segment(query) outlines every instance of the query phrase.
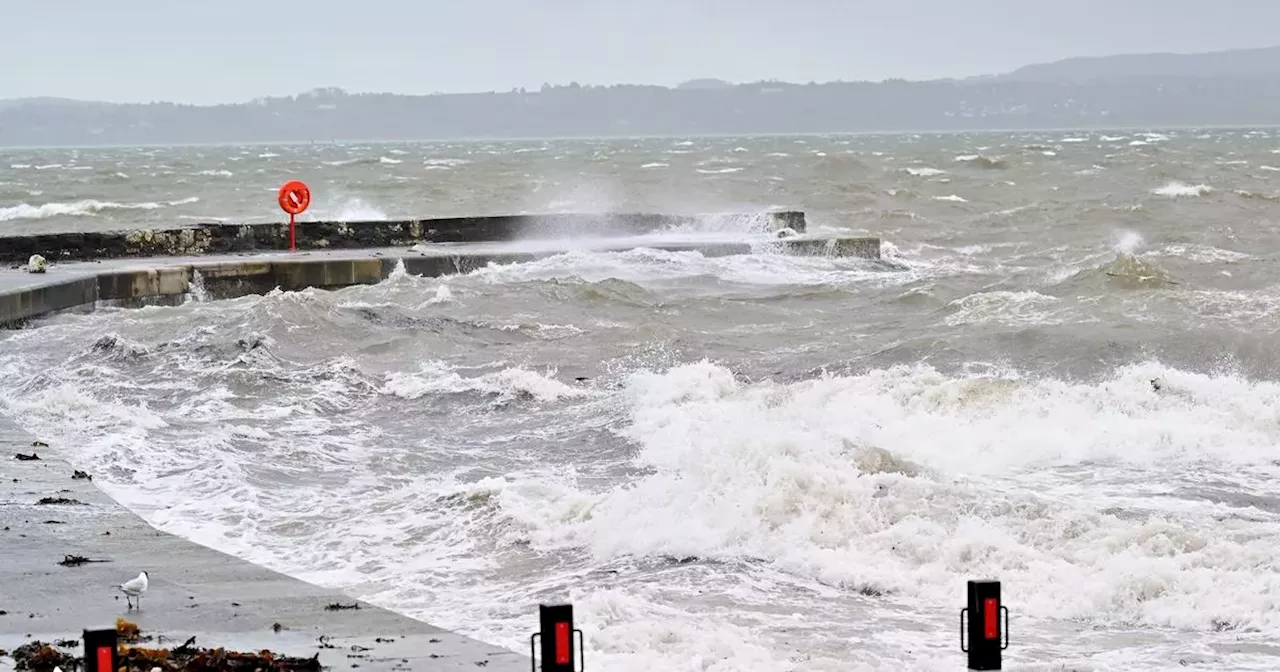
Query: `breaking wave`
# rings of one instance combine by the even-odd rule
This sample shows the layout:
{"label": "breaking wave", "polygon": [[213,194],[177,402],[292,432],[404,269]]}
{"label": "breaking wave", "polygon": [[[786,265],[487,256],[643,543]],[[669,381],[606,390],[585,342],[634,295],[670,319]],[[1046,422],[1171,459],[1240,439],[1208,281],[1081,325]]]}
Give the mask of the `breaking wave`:
{"label": "breaking wave", "polygon": [[121,203],[88,199],[71,202],[55,202],[34,206],[23,203],[8,207],[0,207],[0,221],[10,221],[24,219],[42,219],[61,216],[92,216],[103,212],[117,210],[151,210],[193,204],[200,201],[199,197],[189,197],[183,199],[161,202]]}

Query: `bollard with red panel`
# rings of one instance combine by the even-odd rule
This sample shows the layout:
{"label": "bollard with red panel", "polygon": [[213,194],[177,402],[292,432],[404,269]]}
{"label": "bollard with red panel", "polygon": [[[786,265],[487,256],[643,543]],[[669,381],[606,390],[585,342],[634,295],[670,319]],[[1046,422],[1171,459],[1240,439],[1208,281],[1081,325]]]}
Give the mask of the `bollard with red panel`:
{"label": "bollard with red panel", "polygon": [[[573,627],[573,607],[569,604],[562,605],[539,605],[540,631],[530,637],[532,669],[536,670],[535,641],[541,641],[541,672],[581,672],[585,667],[582,654],[582,632]],[[573,644],[575,634],[579,643],[576,655]]]}
{"label": "bollard with red panel", "polygon": [[961,610],[961,651],[968,653],[968,670],[1002,670],[1002,651],[1008,647],[1008,610],[1001,603],[1000,581],[991,580],[975,581],[970,579],[967,584],[967,607]]}
{"label": "bollard with red panel", "polygon": [[83,636],[85,672],[115,672],[118,668],[118,636],[117,631],[114,627],[109,629],[83,630]]}

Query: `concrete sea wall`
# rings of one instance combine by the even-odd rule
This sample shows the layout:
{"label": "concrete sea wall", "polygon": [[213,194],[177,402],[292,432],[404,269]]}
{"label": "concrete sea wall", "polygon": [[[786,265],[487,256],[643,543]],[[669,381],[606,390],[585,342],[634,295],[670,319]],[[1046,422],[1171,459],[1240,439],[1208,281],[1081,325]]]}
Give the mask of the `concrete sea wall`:
{"label": "concrete sea wall", "polygon": [[[103,302],[126,306],[182,300],[197,281],[208,298],[229,298],[279,289],[332,288],[381,282],[400,264],[410,274],[433,277],[468,272],[487,265],[530,261],[572,250],[616,251],[641,247],[673,251],[696,251],[707,256],[750,254],[765,246],[791,254],[880,258],[879,238],[828,238],[807,236],[804,212],[789,211],[742,215],[583,214],[462,218],[377,222],[312,222],[299,224],[299,251],[289,253],[287,224],[205,225],[184,228],[101,233],[75,232],[0,238],[0,258],[10,266],[0,270],[0,326],[15,327],[30,319],[70,309],[92,308]],[[705,225],[717,218],[746,218],[758,221],[763,230],[753,237],[737,234],[691,234],[672,229],[689,224]],[[46,273],[28,273],[21,267],[33,255],[40,255],[52,262]],[[795,232],[788,237],[772,238],[768,230]]]}
{"label": "concrete sea wall", "polygon": [[[345,249],[408,246],[421,243],[456,243],[578,236],[617,236],[646,234],[710,221],[758,217],[763,225],[773,229],[790,228],[801,234],[807,229],[804,213],[796,210],[755,214],[677,215],[633,213],[514,215],[357,222],[299,222],[296,227],[298,250]],[[0,263],[22,263],[35,253],[53,261],[220,254],[289,250],[289,228],[287,223],[234,224],[204,223],[185,227],[103,232],[64,232],[0,238]]]}
{"label": "concrete sea wall", "polygon": [[[359,284],[373,284],[384,280],[401,264],[407,273],[430,277],[469,272],[488,265],[531,261],[565,252],[567,248],[548,245],[532,250],[509,246],[464,245],[440,250],[419,251],[397,248],[197,257],[163,257],[57,264],[41,275],[13,269],[0,270],[0,327],[20,326],[26,320],[70,309],[91,309],[99,303],[128,306],[180,301],[192,291],[193,283],[199,283],[206,297],[218,299],[265,293],[276,288],[289,292],[308,288],[333,289]],[[769,244],[793,254],[851,256],[875,259],[879,257],[878,238],[845,238],[841,239],[781,239]],[[696,251],[708,256],[748,254],[758,249],[758,244],[741,242],[697,243],[651,243],[644,247],[673,251]],[[590,249],[630,249],[626,246],[596,247]]]}

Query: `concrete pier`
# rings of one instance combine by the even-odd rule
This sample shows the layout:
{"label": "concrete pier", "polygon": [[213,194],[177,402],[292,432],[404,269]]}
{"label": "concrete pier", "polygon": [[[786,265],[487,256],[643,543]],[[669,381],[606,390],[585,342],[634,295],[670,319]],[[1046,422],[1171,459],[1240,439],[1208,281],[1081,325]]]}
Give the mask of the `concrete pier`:
{"label": "concrete pier", "polygon": [[[316,655],[327,669],[394,670],[527,672],[532,665],[528,656],[496,647],[361,602],[359,609],[329,610],[326,605],[358,603],[355,599],[286,576],[159,531],[112,500],[89,480],[71,478],[76,466],[59,458],[58,446],[32,446],[34,439],[0,416],[0,543],[4,559],[0,566],[0,649],[10,650],[30,641],[79,640],[84,628],[113,627],[118,616],[137,623],[144,635],[163,636],[141,646],[176,647],[194,634],[197,646],[252,652],[264,649],[299,657]],[[146,570],[151,584],[138,610],[127,611],[125,598],[113,587]],[[66,567],[59,564],[69,554],[101,562]],[[37,504],[44,497],[63,497],[76,503]],[[13,669],[13,658],[0,655],[0,672]],[[537,606],[530,605],[530,633],[537,629]],[[39,461],[16,461],[15,453],[39,455]],[[83,645],[65,651],[79,656]]]}
{"label": "concrete pier", "polygon": [[265,293],[277,288],[290,291],[312,287],[326,289],[381,282],[401,263],[409,274],[433,277],[469,272],[487,265],[530,261],[572,251],[617,251],[640,248],[674,251],[696,251],[707,256],[737,255],[772,250],[795,254],[879,258],[878,238],[810,238],[803,235],[779,239],[765,233],[753,236],[713,235],[680,236],[660,235],[561,240],[549,239],[486,243],[418,244],[410,248],[335,249],[315,251],[115,259],[51,264],[46,273],[32,274],[20,269],[0,269],[0,326],[17,326],[30,319],[61,311],[94,307],[101,302],[129,306],[178,301],[187,294],[198,277],[208,298],[218,299]]}
{"label": "concrete pier", "polygon": [[[807,228],[804,212],[784,211],[751,214],[723,213],[700,215],[676,215],[637,213],[579,213],[536,215],[511,215],[387,221],[343,222],[299,222],[296,227],[299,250],[348,249],[409,246],[422,243],[454,243],[575,237],[628,236],[651,234],[689,226],[725,221],[758,220],[765,232],[788,228],[803,234]],[[0,263],[23,263],[33,254],[40,254],[50,261],[221,254],[289,250],[289,228],[287,223],[232,224],[202,223],[184,227],[104,232],[65,232],[0,238]]]}

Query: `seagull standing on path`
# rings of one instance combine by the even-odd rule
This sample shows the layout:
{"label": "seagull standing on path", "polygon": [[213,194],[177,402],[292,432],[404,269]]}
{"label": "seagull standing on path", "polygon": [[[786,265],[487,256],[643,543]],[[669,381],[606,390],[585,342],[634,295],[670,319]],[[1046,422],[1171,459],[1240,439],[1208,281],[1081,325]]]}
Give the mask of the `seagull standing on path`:
{"label": "seagull standing on path", "polygon": [[147,589],[149,584],[148,575],[146,571],[142,571],[137,577],[117,586],[126,594],[127,601],[129,608],[133,607],[132,599],[136,598],[138,601],[138,608],[140,611],[140,599],[142,595]]}

